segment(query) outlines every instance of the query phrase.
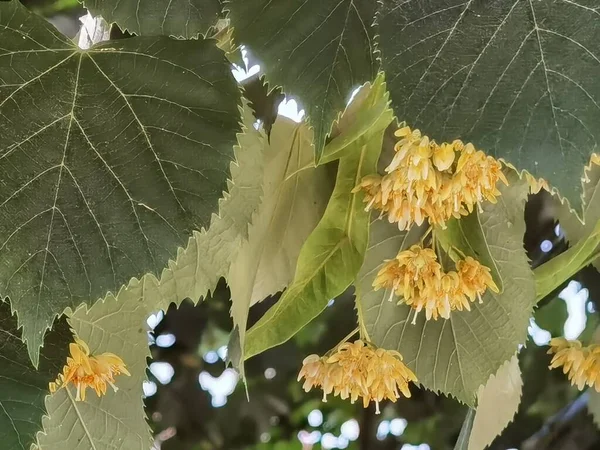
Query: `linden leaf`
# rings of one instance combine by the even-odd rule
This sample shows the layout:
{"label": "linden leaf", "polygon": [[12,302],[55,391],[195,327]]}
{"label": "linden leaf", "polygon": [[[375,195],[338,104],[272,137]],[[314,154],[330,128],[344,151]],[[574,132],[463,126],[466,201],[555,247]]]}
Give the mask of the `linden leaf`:
{"label": "linden leaf", "polygon": [[[583,201],[584,203],[583,216],[584,223],[572,212],[567,204],[561,204],[557,198],[554,198],[559,223],[565,235],[571,246],[588,237],[600,220],[600,165],[592,164],[587,174],[588,180],[584,183],[583,190]],[[594,263],[597,269],[600,269],[600,264],[597,259]]]}
{"label": "linden leaf", "polygon": [[544,178],[579,210],[581,205],[583,167],[597,147],[600,136],[600,86],[597,75],[600,65],[600,34],[598,10],[575,1],[533,0],[498,1],[448,0],[429,2],[381,0],[378,15],[378,46],[396,114],[411,125],[447,142],[457,138],[472,142],[496,157],[505,159],[520,170],[527,170],[538,178]]}
{"label": "linden leaf", "polygon": [[[121,289],[116,297],[111,295],[89,308],[82,306],[72,314],[69,321],[79,337],[85,340],[94,353],[111,352],[121,357],[131,373],[131,377],[119,376],[117,382],[118,392],[108,391],[105,397],[99,398],[89,392],[85,402],[74,402],[74,390],[62,389],[47,399],[48,416],[44,421],[44,432],[38,435],[39,450],[66,449],[111,449],[119,446],[128,450],[149,450],[151,433],[144,419],[144,407],[142,399],[142,383],[146,378],[146,358],[148,354],[147,327],[146,320],[149,314],[159,309],[166,309],[173,302],[178,303],[186,298],[197,300],[215,288],[219,278],[225,275],[246,233],[252,214],[259,204],[263,174],[264,135],[250,126],[243,134],[238,136],[239,144],[235,152],[239,165],[232,165],[233,182],[230,183],[229,193],[220,203],[220,215],[214,216],[209,230],[194,233],[186,249],[180,249],[176,260],[170,262],[168,268],[163,271],[160,280],[149,273],[140,280],[133,279],[128,286]],[[246,107],[245,124],[252,124],[251,115]]]}
{"label": "linden leaf", "polygon": [[[299,253],[302,246],[321,218],[332,188],[328,168],[314,166],[314,156],[312,144],[312,135],[304,123],[297,124],[281,115],[275,122],[270,135],[270,141],[265,150],[266,160],[263,201],[249,229],[249,238],[243,245],[232,264],[227,278],[231,292],[233,322],[239,333],[239,341],[242,349],[245,341],[246,324],[250,306],[268,296],[284,289],[293,278]],[[233,362],[237,367],[243,369],[243,360]]]}
{"label": "linden leaf", "polygon": [[215,25],[222,12],[222,0],[153,0],[142,4],[142,0],[85,0],[85,7],[95,15],[100,15],[109,22],[116,22],[119,27],[138,35],[163,35],[179,37],[190,39],[206,34]]}
{"label": "linden leaf", "polygon": [[231,73],[228,61],[212,40],[179,41],[166,38],[133,38],[101,43],[83,52],[42,18],[27,11],[18,1],[0,2],[0,179],[0,282],[0,295],[9,297],[35,365],[45,331],[63,310],[116,291],[133,276],[151,272],[158,273],[186,242],[192,232],[208,226],[226,187],[239,119],[240,92]]}
{"label": "linden leaf", "polygon": [[362,86],[348,105],[338,120],[333,123],[330,139],[325,148],[319,164],[324,164],[340,158],[346,154],[348,150],[355,148],[351,144],[356,140],[368,133],[387,127],[393,121],[393,113],[390,107],[389,94],[386,86],[384,74],[380,72],[374,82],[367,82]]}
{"label": "linden leaf", "polygon": [[536,302],[535,285],[522,242],[525,227],[524,206],[528,191],[527,184],[514,176],[509,177],[510,187],[499,186],[502,193],[496,205],[484,203],[479,218],[483,232],[502,279],[510,281],[499,295],[488,290],[484,295],[482,304],[473,303],[470,311],[453,311],[449,320],[426,321],[424,312],[419,315],[415,325],[411,323],[415,312],[405,305],[390,301],[390,292],[386,290],[373,291],[372,283],[384,260],[394,258],[399,251],[419,241],[424,230],[414,227],[408,232],[399,232],[396,226],[384,220],[375,220],[371,225],[371,237],[365,261],[357,280],[357,302],[370,340],[378,346],[399,351],[424,387],[451,395],[473,407],[477,391],[498,369],[503,362],[511,358],[518,344],[525,342],[527,326]]}
{"label": "linden leaf", "polygon": [[76,335],[87,343],[92,354],[107,352],[114,353],[122,359],[132,376],[118,375],[116,379],[117,393],[109,387],[106,395],[98,398],[94,392],[88,392],[85,401],[75,401],[75,388],[70,384],[45,399],[48,414],[43,421],[43,431],[38,434],[38,450],[91,449],[106,449],[120,446],[129,450],[148,450],[152,444],[152,433],[145,419],[142,384],[145,379],[146,359],[151,357],[148,344],[146,319],[151,312],[152,305],[145,303],[143,294],[144,282],[130,283],[126,293],[119,292],[119,301],[110,294],[105,300],[96,302],[89,310],[84,304],[69,317],[69,321]]}
{"label": "linden leaf", "polygon": [[455,444],[454,450],[468,450],[468,444],[472,429],[475,416],[475,409],[469,408],[460,430],[459,435]]}
{"label": "linden leaf", "polygon": [[377,72],[378,65],[374,52],[374,31],[371,26],[375,11],[375,1],[338,0],[231,0],[227,5],[237,44],[245,44],[261,63],[271,86],[280,85],[287,95],[299,98],[307,112],[308,122],[314,129],[317,163],[321,158],[326,139],[335,118],[345,107],[352,90],[365,82],[373,80]]}
{"label": "linden leaf", "polygon": [[31,445],[35,440],[35,435],[42,426],[42,417],[46,412],[44,401],[48,388],[48,383],[54,380],[66,360],[69,344],[72,340],[72,335],[64,319],[55,322],[54,327],[48,334],[41,355],[40,364],[37,371],[32,365],[27,353],[26,345],[22,342],[15,317],[11,315],[9,303],[0,301],[0,347],[2,351],[2,364],[0,364],[0,445],[1,449],[20,450],[29,450]]}
{"label": "linden leaf", "polygon": [[302,247],[298,260],[294,280],[276,304],[248,331],[244,348],[245,358],[247,359],[263,351],[286,341],[324,310],[329,300],[341,294],[354,280],[363,260],[368,240],[369,218],[362,202],[362,193],[351,193],[353,189],[363,177],[375,171],[382,145],[383,129],[368,134],[354,141],[344,157],[340,159],[335,187],[322,219]]}
{"label": "linden leaf", "polygon": [[496,436],[500,434],[513,419],[520,405],[523,384],[517,356],[515,354],[510,360],[506,361],[488,381],[485,386],[480,387],[477,394],[477,407],[471,434],[469,439],[468,450],[483,450],[492,443]]}

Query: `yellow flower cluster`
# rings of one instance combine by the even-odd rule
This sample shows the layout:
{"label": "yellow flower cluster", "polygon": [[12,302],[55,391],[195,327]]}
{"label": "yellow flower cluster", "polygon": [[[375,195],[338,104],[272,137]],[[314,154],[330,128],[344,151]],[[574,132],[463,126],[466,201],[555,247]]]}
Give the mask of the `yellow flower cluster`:
{"label": "yellow flower cluster", "polygon": [[563,373],[567,375],[572,385],[576,385],[580,391],[586,386],[593,387],[600,393],[600,345],[593,344],[583,347],[580,341],[569,341],[563,338],[553,338],[550,343],[549,354],[554,354],[549,367],[551,369],[563,366]]}
{"label": "yellow flower cluster", "polygon": [[376,209],[388,215],[389,223],[397,223],[400,230],[408,229],[414,223],[421,225],[427,217],[431,224],[444,226],[451,217],[459,218],[471,212],[475,204],[479,204],[485,200],[495,203],[499,192],[496,186],[498,179],[509,184],[502,171],[501,163],[481,151],[477,151],[471,143],[465,145],[461,140],[439,144],[425,136],[417,129],[411,130],[407,125],[396,131],[395,136],[401,139],[395,145],[395,156],[387,168],[385,176],[371,175],[364,178],[354,191],[363,190],[365,194],[366,210]]}
{"label": "yellow flower cluster", "polygon": [[362,396],[364,408],[368,406],[371,401],[375,401],[377,414],[379,414],[379,403],[386,398],[394,402],[400,397],[400,393],[406,397],[412,396],[407,383],[417,381],[416,376],[402,362],[402,356],[397,352],[380,348],[376,349],[360,340],[350,343],[342,343],[331,356],[320,357],[313,354],[304,359],[302,368],[299,373],[298,380],[305,379],[303,387],[306,393],[314,387],[320,387],[323,391],[323,399],[325,403],[327,395],[332,394],[343,399],[349,398],[353,404],[358,398]]}
{"label": "yellow flower cluster", "polygon": [[105,394],[108,383],[116,392],[118,389],[115,385],[114,376],[122,373],[129,376],[130,374],[127,370],[122,359],[111,353],[105,353],[95,356],[90,356],[89,348],[85,342],[76,338],[75,343],[71,343],[69,347],[71,356],[67,358],[67,363],[64,367],[62,372],[55,381],[49,384],[49,391],[53,393],[70,383],[76,386],[77,391],[76,396],[76,401],[85,401],[86,393],[86,389],[89,387],[93,389],[99,397]]}
{"label": "yellow flower cluster", "polygon": [[390,289],[390,302],[394,295],[401,297],[399,303],[404,303],[415,310],[414,323],[419,312],[425,308],[427,320],[436,319],[440,316],[444,319],[448,319],[452,310],[470,310],[469,301],[473,302],[477,298],[482,301],[481,297],[488,287],[495,292],[499,291],[490,274],[490,269],[471,257],[460,260],[456,263],[456,271],[444,272],[433,249],[414,245],[407,250],[401,251],[394,259],[386,261],[378,273],[373,283],[374,290]]}

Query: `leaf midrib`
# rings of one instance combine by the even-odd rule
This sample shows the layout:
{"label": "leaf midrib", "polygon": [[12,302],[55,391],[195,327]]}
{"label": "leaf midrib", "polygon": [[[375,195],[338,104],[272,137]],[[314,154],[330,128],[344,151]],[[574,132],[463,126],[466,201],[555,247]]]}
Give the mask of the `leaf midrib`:
{"label": "leaf midrib", "polygon": [[[311,281],[323,268],[328,262],[331,257],[347,242],[352,243],[350,235],[352,226],[353,218],[356,213],[354,206],[358,193],[350,193],[349,210],[346,217],[345,224],[345,229],[341,230],[343,235],[333,248],[326,253],[321,263],[303,280],[297,284],[293,283],[292,288],[296,291],[302,292]],[[258,323],[255,327],[251,328],[247,334],[249,336],[267,325],[281,314],[285,307],[280,299],[276,305],[272,316],[270,316],[269,320],[262,323]],[[362,147],[358,166],[355,177],[355,186],[361,177],[361,170],[367,148],[366,143]],[[289,290],[285,292],[291,292]]]}

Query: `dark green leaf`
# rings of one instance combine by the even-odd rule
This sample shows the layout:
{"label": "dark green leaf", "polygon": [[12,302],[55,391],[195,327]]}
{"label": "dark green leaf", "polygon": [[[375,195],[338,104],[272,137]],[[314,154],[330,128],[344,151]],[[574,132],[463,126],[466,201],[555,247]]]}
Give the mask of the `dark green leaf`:
{"label": "dark green leaf", "polygon": [[208,225],[227,183],[239,119],[240,92],[231,74],[228,61],[211,40],[178,41],[166,38],[136,38],[105,42],[85,52],[77,49],[42,18],[30,13],[16,1],[0,4],[0,194],[0,294],[9,296],[28,345],[30,356],[36,364],[44,332],[64,309],[105,295],[109,290],[114,292],[132,277],[151,271],[158,274],[194,230]]}
{"label": "dark green leaf", "polygon": [[450,0],[428,1],[382,0],[378,17],[379,47],[395,111],[400,118],[439,140],[451,140],[459,137],[539,177],[544,178],[577,208],[581,209],[581,177],[600,136],[600,80],[597,75],[600,68],[600,14],[594,3],[563,0],[521,0],[499,1]]}
{"label": "dark green leaf", "polygon": [[200,34],[205,36],[211,27],[215,26],[222,10],[222,0],[154,0],[147,2],[140,0],[85,0],[85,5],[93,15],[100,15],[109,22],[116,22],[119,27],[137,35],[163,35],[181,37],[188,39],[196,37]]}
{"label": "dark green leaf", "polygon": [[261,62],[270,85],[281,85],[286,94],[299,98],[307,112],[309,123],[315,131],[316,160],[320,160],[326,138],[330,131],[332,122],[345,107],[352,90],[364,82],[374,80],[378,66],[374,53],[373,31],[372,26],[376,1],[336,0],[231,0],[228,6],[237,44],[246,45]]}
{"label": "dark green leaf", "polygon": [[421,313],[413,326],[414,312],[405,305],[397,305],[395,301],[388,301],[390,294],[387,290],[373,291],[372,282],[384,260],[392,258],[401,250],[418,241],[423,232],[413,227],[409,233],[399,232],[396,226],[384,220],[376,220],[371,226],[370,246],[357,281],[357,295],[362,316],[371,341],[381,347],[398,350],[424,387],[451,395],[473,407],[478,388],[486,383],[491,375],[495,373],[503,362],[511,358],[519,344],[525,341],[527,326],[536,300],[533,279],[522,242],[525,229],[524,206],[528,190],[527,185],[514,175],[510,187],[501,187],[502,195],[496,205],[484,203],[479,218],[492,257],[496,262],[502,279],[509,280],[499,295],[488,290],[483,297],[483,303],[473,303],[470,311],[453,311],[449,320],[425,321],[425,314]]}
{"label": "dark green leaf", "polygon": [[536,310],[534,317],[536,324],[541,328],[548,331],[554,337],[562,336],[564,333],[564,325],[568,317],[568,313],[566,304],[567,303],[560,298],[557,297],[553,298],[545,305]]}
{"label": "dark green leaf", "polygon": [[264,128],[268,136],[270,136],[273,124],[277,118],[279,105],[285,96],[278,87],[269,91],[269,87],[262,76],[257,75],[241,82],[244,92],[244,97],[249,100],[249,104],[253,111],[256,119],[261,121]]}
{"label": "dark green leaf", "polygon": [[246,334],[245,357],[246,359],[287,340],[324,310],[329,300],[341,294],[354,280],[363,261],[367,245],[369,232],[369,216],[362,203],[362,193],[351,193],[353,189],[365,175],[375,172],[377,162],[382,145],[383,129],[376,133],[364,136],[354,141],[355,151],[348,151],[348,155],[340,159],[337,178],[335,187],[323,217],[303,246],[298,259],[294,280],[281,298]]}
{"label": "dark green leaf", "polygon": [[54,324],[54,329],[49,332],[42,350],[38,370],[33,367],[28,355],[26,345],[22,342],[15,317],[11,316],[10,305],[0,300],[0,347],[2,351],[2,361],[0,365],[0,448],[8,450],[29,450],[31,445],[35,440],[35,435],[42,427],[42,416],[47,412],[43,401],[48,393],[48,383],[55,380],[66,361],[68,346],[73,338],[65,320],[61,319]]}

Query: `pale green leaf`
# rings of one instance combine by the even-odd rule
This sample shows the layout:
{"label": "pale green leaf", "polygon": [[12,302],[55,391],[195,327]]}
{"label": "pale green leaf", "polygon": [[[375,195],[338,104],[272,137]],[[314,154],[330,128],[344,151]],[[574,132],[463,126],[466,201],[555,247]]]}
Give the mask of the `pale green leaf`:
{"label": "pale green leaf", "polygon": [[520,405],[523,383],[518,358],[515,354],[510,360],[506,361],[488,381],[486,385],[479,388],[477,395],[477,408],[467,450],[483,450],[492,443],[496,436],[500,434],[513,419]]}
{"label": "pale green leaf", "polygon": [[393,114],[389,104],[389,96],[384,79],[384,75],[381,71],[373,83],[369,82],[364,84],[344,111],[339,119],[334,122],[329,141],[325,148],[319,164],[324,164],[339,158],[343,156],[353,142],[368,133],[372,133],[388,126],[393,121]]}
{"label": "pale green leaf", "polygon": [[90,449],[101,450],[121,447],[130,450],[148,450],[151,446],[152,433],[145,418],[142,394],[142,383],[145,379],[146,359],[151,356],[149,351],[146,320],[151,311],[150,306],[144,302],[144,281],[131,284],[119,294],[119,300],[110,295],[104,300],[95,303],[89,310],[84,304],[70,316],[69,321],[76,335],[87,343],[92,354],[111,352],[122,358],[132,376],[119,375],[116,379],[117,393],[109,387],[105,396],[97,397],[95,393],[88,391],[85,401],[75,401],[76,391],[71,384],[46,398],[46,405],[49,417],[44,417],[44,431],[38,435],[38,446],[40,450],[86,450]]}
{"label": "pale green leaf", "polygon": [[468,450],[468,446],[470,435],[472,431],[475,414],[475,409],[469,408],[460,430],[459,435],[455,444],[454,450]]}
{"label": "pale green leaf", "polygon": [[85,6],[94,15],[100,15],[109,22],[116,22],[119,27],[138,35],[163,35],[181,37],[188,39],[194,38],[200,35],[205,35],[217,22],[222,11],[222,0],[154,0],[147,2],[140,0],[85,0]]}
{"label": "pale green leaf", "polygon": [[351,193],[353,189],[365,175],[375,172],[377,162],[382,145],[383,129],[375,133],[363,136],[352,143],[355,149],[348,149],[347,156],[340,159],[335,187],[323,217],[302,248],[299,256],[294,280],[280,299],[248,332],[244,349],[246,359],[287,340],[324,310],[329,300],[341,294],[354,280],[363,261],[368,240],[369,231],[369,215],[364,209],[361,193]]}
{"label": "pale green leaf", "polygon": [[[213,216],[212,225],[207,231],[195,232],[186,249],[180,249],[177,259],[169,263],[169,267],[163,271],[160,280],[149,273],[140,280],[132,279],[128,286],[121,289],[115,299],[112,295],[88,308],[83,305],[71,315],[70,322],[78,335],[88,343],[93,353],[112,352],[123,358],[132,376],[118,378],[119,392],[109,391],[106,396],[100,399],[90,392],[85,402],[74,402],[74,391],[63,389],[47,399],[48,417],[44,422],[44,432],[38,436],[40,449],[106,450],[120,447],[129,450],[149,450],[151,433],[145,422],[142,396],[142,383],[146,378],[146,358],[149,354],[146,327],[146,320],[149,314],[159,309],[167,309],[172,302],[178,304],[185,298],[198,299],[214,289],[220,277],[226,275],[230,264],[247,232],[247,227],[253,213],[259,204],[263,177],[263,163],[264,135],[250,126],[245,133],[238,136],[239,146],[236,150],[238,165],[232,165],[233,181],[230,185],[229,194],[220,202],[220,216]],[[251,123],[251,118],[247,112],[245,123]]]}
{"label": "pale green leaf", "polygon": [[520,0],[500,1],[444,0],[426,2],[395,0],[382,0],[378,17],[378,45],[396,115],[436,139],[450,141],[457,138],[472,142],[498,158],[503,158],[518,168],[545,179],[565,196],[576,209],[581,210],[583,165],[588,164],[591,154],[598,149],[600,113],[600,83],[597,74],[600,69],[600,42],[599,11],[590,3],[562,0]]}
{"label": "pale green leaf", "polygon": [[166,38],[136,38],[104,42],[87,51],[81,51],[42,18],[28,12],[18,1],[0,2],[0,179],[0,260],[0,294],[10,297],[12,309],[17,311],[32,360],[36,363],[44,332],[64,309],[115,292],[132,277],[149,272],[158,273],[186,242],[192,232],[208,225],[226,186],[239,119],[240,92],[231,73],[228,61],[212,40],[179,41]]}
{"label": "pale green leaf", "polygon": [[515,176],[510,178],[510,187],[500,187],[502,194],[496,205],[484,203],[479,218],[492,257],[496,262],[502,279],[510,281],[499,295],[488,290],[484,295],[482,304],[473,303],[470,311],[453,311],[449,320],[425,321],[425,313],[420,314],[415,325],[411,324],[415,313],[405,305],[397,305],[395,301],[388,301],[391,292],[385,290],[373,291],[372,283],[384,260],[395,257],[398,251],[418,241],[421,234],[414,226],[410,233],[399,232],[396,226],[382,219],[372,223],[369,249],[357,281],[357,293],[359,305],[369,338],[378,346],[399,351],[424,387],[451,395],[473,407],[478,387],[485,384],[503,362],[511,358],[519,344],[526,339],[529,320],[535,301],[535,285],[522,242],[525,229],[524,206],[529,187]]}
{"label": "pale green leaf", "polygon": [[[296,263],[302,246],[323,215],[332,188],[328,167],[314,167],[314,157],[312,143],[312,134],[304,123],[297,124],[291,120],[281,116],[275,122],[265,152],[266,163],[263,187],[263,201],[250,227],[248,240],[244,243],[232,264],[227,278],[231,292],[233,325],[238,328],[241,349],[245,341],[246,324],[250,306],[266,297],[282,290],[292,281],[296,267]],[[242,369],[243,360],[233,362]]]}
{"label": "pale green leaf", "polygon": [[64,319],[55,322],[54,329],[48,333],[37,370],[32,365],[28,355],[26,346],[21,339],[21,333],[17,328],[17,319],[11,315],[9,303],[0,301],[0,347],[2,351],[2,362],[0,366],[0,450],[29,450],[30,446],[35,440],[35,435],[42,426],[42,418],[46,411],[44,401],[48,388],[48,383],[54,380],[64,364],[68,351],[68,345],[72,340],[72,335]]}
{"label": "pale green leaf", "polygon": [[375,78],[378,65],[374,52],[374,31],[371,26],[375,11],[376,1],[336,0],[231,0],[227,5],[237,44],[245,44],[260,62],[270,84],[283,86],[285,94],[299,99],[307,113],[309,123],[314,129],[317,162],[321,157],[325,141],[334,120],[345,107],[351,92],[361,84]]}

